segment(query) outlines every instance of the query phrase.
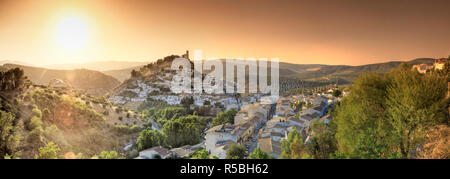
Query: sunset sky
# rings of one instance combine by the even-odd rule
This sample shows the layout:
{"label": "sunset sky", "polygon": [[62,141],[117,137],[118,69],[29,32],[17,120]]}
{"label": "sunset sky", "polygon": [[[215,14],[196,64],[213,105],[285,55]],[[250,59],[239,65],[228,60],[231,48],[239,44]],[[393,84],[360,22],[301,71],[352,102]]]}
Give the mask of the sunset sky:
{"label": "sunset sky", "polygon": [[448,57],[450,53],[450,0],[444,0],[325,0],[296,1],[278,0],[267,1],[263,0],[246,1],[230,0],[160,0],[156,1],[144,0],[140,1],[124,0],[79,0],[73,1],[51,0],[0,0],[0,60],[14,60],[39,65],[61,63],[78,63],[109,60],[124,61],[152,61],[171,54],[181,54],[187,49],[202,49],[205,57],[233,58],[240,57],[278,57],[282,61],[304,64],[334,64],[357,65],[398,60],[408,60],[420,57]]}

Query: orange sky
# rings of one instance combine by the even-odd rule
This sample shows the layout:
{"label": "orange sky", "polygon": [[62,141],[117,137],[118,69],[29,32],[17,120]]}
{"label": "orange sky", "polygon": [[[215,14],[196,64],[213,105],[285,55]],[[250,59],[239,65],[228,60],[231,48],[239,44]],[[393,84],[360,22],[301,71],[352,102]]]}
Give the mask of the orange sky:
{"label": "orange sky", "polygon": [[[309,64],[313,63],[357,65],[395,60],[407,60],[419,57],[447,57],[450,53],[450,0],[410,0],[406,1],[396,0],[361,1],[357,0],[326,0],[295,1],[279,0],[275,1],[257,0],[250,1],[224,0],[160,0],[156,1],[108,0],[103,1],[97,0],[60,1],[54,0],[0,0],[0,60],[16,60],[38,65],[61,63],[79,63],[93,61],[115,60],[140,61],[152,61],[170,54],[181,54],[187,49],[202,49],[205,57],[278,57],[282,61]],[[71,16],[81,19],[87,28],[88,33],[85,44],[79,49],[71,50],[62,48],[55,34],[62,19]]]}

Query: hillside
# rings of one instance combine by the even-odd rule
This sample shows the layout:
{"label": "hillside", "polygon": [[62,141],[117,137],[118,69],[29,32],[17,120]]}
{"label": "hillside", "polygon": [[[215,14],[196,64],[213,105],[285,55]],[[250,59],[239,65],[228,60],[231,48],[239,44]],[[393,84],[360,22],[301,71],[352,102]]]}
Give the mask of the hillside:
{"label": "hillside", "polygon": [[143,66],[136,66],[138,67],[124,68],[126,69],[112,70],[102,71],[104,74],[109,75],[117,79],[122,82],[131,77],[131,71],[134,70],[138,70]]}
{"label": "hillside", "polygon": [[83,69],[69,70],[55,70],[43,68],[34,67],[26,66],[11,64],[4,64],[3,67],[5,69],[11,69],[17,67],[24,69],[25,74],[33,83],[43,85],[48,85],[52,80],[58,79],[65,83],[67,87],[68,86],[78,89],[84,90],[88,93],[94,95],[100,96],[105,94],[111,91],[115,87],[121,83],[118,80],[110,76],[97,71]]}
{"label": "hillside", "polygon": [[56,64],[48,65],[45,67],[52,69],[64,70],[81,69],[86,69],[98,71],[120,70],[123,69],[132,68],[145,65],[148,62],[144,62],[124,61],[97,61],[93,62],[83,63],[63,64]]}
{"label": "hillside", "polygon": [[[136,113],[125,108],[115,106],[107,101],[104,97],[95,97],[78,90],[69,90],[65,88],[35,85],[28,81],[22,69],[16,68],[1,72],[0,89],[0,131],[4,132],[0,140],[0,158],[84,158],[116,158],[125,157],[131,153],[122,148],[136,139],[139,131],[144,123]],[[49,149],[54,151],[48,153]]]}
{"label": "hillside", "polygon": [[[338,83],[341,84],[349,84],[362,73],[371,72],[377,72],[384,73],[388,72],[392,69],[397,68],[400,64],[405,62],[399,61],[371,64],[358,66],[338,65],[306,64],[296,64],[281,62],[279,63],[280,81],[280,91],[287,91],[292,89],[305,88],[311,88]],[[169,56],[159,60],[159,63],[151,63],[140,68],[130,68],[119,70],[113,70],[105,72],[107,74],[115,77],[124,82],[114,91],[113,95],[128,97],[141,96],[146,96],[146,94],[141,94],[144,90],[141,88],[148,89],[162,89],[167,90],[168,86],[166,85],[157,85],[165,80],[165,83],[169,83],[173,72],[165,71],[164,69],[169,68],[171,60],[175,56]],[[435,60],[431,58],[418,58],[405,63],[414,64],[432,64]],[[134,69],[140,75],[133,77],[130,75]],[[127,91],[129,90],[134,91],[124,93],[123,90]],[[143,85],[145,83],[150,86]],[[225,63],[224,59],[221,60]]]}
{"label": "hillside", "polygon": [[[281,77],[301,79],[304,80],[312,80],[339,79],[345,81],[350,82],[358,76],[363,73],[368,72],[378,72],[382,73],[389,72],[391,69],[396,68],[403,62],[399,61],[393,61],[389,62],[372,64],[358,66],[336,65],[307,64],[295,64],[280,62],[279,66],[280,70],[280,75]],[[406,62],[412,64],[432,64],[435,60],[431,58],[419,58]],[[287,70],[294,73],[284,73],[285,70]]]}

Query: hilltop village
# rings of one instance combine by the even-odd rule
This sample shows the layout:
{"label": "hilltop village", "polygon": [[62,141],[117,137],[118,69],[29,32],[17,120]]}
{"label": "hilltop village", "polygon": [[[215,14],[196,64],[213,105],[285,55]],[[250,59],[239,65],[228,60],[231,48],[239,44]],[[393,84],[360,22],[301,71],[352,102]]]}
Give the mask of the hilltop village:
{"label": "hilltop village", "polygon": [[[197,150],[203,148],[211,155],[221,158],[225,158],[227,149],[233,145],[239,145],[244,146],[247,154],[253,152],[256,148],[276,158],[281,155],[281,140],[286,139],[289,132],[296,130],[303,134],[305,142],[308,142],[311,131],[310,127],[314,120],[328,124],[332,117],[329,112],[338,101],[349,92],[340,90],[337,85],[329,85],[316,92],[308,94],[289,95],[279,96],[275,104],[267,104],[262,101],[265,95],[261,94],[228,94],[218,95],[200,94],[196,95],[184,94],[175,94],[169,91],[170,82],[175,72],[171,70],[169,64],[176,56],[171,56],[156,62],[137,72],[132,72],[133,77],[116,90],[117,95],[113,95],[108,98],[113,104],[133,107],[135,103],[144,103],[148,101],[158,101],[170,106],[183,105],[183,99],[193,98],[189,107],[190,109],[207,107],[213,116],[222,111],[236,110],[232,122],[225,123],[213,126],[209,123],[202,133],[202,138],[200,143],[192,145],[187,145],[172,149],[161,146],[154,146],[140,151],[138,158],[153,158],[157,156],[163,158],[176,156],[181,157],[188,156]],[[161,126],[157,126],[157,121],[152,121],[153,129],[158,131]],[[189,57],[187,52],[183,57]]]}

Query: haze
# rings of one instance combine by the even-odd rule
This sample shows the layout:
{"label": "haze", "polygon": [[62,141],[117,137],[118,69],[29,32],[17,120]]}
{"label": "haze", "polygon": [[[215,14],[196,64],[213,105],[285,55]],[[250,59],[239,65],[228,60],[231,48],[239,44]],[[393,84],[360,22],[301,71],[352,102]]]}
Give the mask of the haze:
{"label": "haze", "polygon": [[80,63],[109,60],[124,61],[152,61],[171,54],[182,54],[187,49],[202,49],[205,57],[231,58],[244,57],[278,57],[282,61],[303,64],[334,64],[357,65],[397,60],[408,60],[421,57],[439,58],[450,56],[450,0],[394,0],[390,1],[382,0],[365,1],[353,0],[312,0],[308,1],[266,0],[243,1],[233,0],[167,0],[153,1],[145,0],[139,1],[87,0],[67,1],[45,0],[0,0],[0,60],[15,60],[37,65],[67,63]]}

